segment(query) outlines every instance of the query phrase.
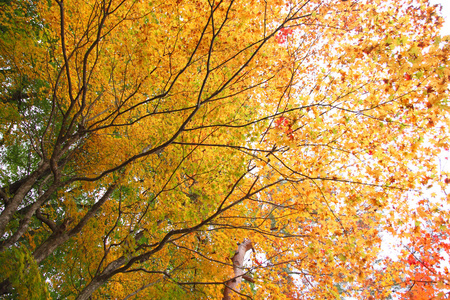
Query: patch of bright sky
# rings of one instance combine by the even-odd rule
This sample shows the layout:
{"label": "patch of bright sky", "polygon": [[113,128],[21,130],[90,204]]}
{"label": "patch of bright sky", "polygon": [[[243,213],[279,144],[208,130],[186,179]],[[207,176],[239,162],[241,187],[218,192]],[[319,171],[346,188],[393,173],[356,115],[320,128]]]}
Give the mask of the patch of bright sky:
{"label": "patch of bright sky", "polygon": [[441,30],[441,34],[444,35],[450,35],[450,2],[447,0],[430,0],[430,3],[435,4],[441,4],[442,6],[442,15],[444,16],[445,22],[443,27]]}

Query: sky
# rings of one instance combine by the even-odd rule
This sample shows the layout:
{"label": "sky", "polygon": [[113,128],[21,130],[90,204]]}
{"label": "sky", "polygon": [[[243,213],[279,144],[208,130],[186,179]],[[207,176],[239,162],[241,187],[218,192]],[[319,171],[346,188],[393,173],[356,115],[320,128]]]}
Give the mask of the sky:
{"label": "sky", "polygon": [[441,32],[442,32],[443,35],[450,35],[450,1],[448,0],[431,0],[430,2],[433,4],[441,4],[442,6],[442,13],[445,19],[445,23],[443,28]]}

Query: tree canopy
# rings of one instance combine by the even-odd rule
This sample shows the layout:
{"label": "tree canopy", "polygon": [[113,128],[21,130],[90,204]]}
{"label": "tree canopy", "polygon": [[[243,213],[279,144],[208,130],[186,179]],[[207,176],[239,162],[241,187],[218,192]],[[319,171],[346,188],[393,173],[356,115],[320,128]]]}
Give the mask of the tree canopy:
{"label": "tree canopy", "polygon": [[[448,94],[450,38],[438,33],[443,21],[439,7],[424,0],[221,0],[180,0],[152,1],[100,0],[0,1],[0,267],[0,292],[5,298],[48,299],[301,299],[388,299],[394,295],[406,299],[447,299],[450,286],[448,266],[443,263],[449,252],[449,210],[446,190],[450,178],[441,161],[449,146]],[[398,243],[399,254],[395,258],[384,255],[386,236]]]}

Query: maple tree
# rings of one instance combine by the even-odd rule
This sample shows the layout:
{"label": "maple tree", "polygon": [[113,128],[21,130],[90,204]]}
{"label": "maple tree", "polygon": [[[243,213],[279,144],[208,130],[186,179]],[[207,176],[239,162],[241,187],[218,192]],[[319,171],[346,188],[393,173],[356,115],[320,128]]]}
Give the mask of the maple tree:
{"label": "maple tree", "polygon": [[[0,292],[7,297],[28,297],[31,290],[39,291],[38,297],[89,299],[114,298],[180,299],[187,296],[204,299],[243,297],[261,299],[320,299],[353,296],[362,299],[383,299],[394,293],[412,294],[411,282],[434,281],[422,295],[443,297],[447,277],[431,266],[442,259],[429,241],[439,229],[441,247],[447,237],[441,217],[445,210],[418,208],[418,214],[429,222],[426,228],[401,226],[412,220],[410,193],[420,194],[423,186],[443,181],[436,174],[438,167],[433,157],[449,148],[447,106],[450,40],[438,34],[442,21],[437,8],[426,1],[257,1],[185,1],[59,0],[53,1],[3,1],[0,19],[0,67],[2,79],[0,110],[1,165],[0,263],[16,260],[0,278]],[[379,257],[383,231],[398,237],[409,237],[418,245],[399,262]]]}

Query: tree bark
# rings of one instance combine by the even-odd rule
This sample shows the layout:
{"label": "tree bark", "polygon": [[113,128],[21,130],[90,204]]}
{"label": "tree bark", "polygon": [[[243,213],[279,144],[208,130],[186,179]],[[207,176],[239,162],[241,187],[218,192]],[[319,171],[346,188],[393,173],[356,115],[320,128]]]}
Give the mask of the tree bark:
{"label": "tree bark", "polygon": [[92,280],[77,296],[76,300],[88,300],[95,291],[101,286],[105,283],[113,276],[113,272],[125,263],[126,263],[127,259],[123,256],[113,261],[99,274],[95,276]]}
{"label": "tree bark", "polygon": [[0,237],[3,237],[5,231],[8,224],[11,220],[13,215],[17,210],[17,209],[22,202],[27,193],[31,190],[32,187],[40,176],[46,171],[49,166],[49,163],[45,163],[39,167],[32,175],[28,177],[26,181],[21,184],[17,189],[16,192],[10,201],[9,200],[4,209],[0,215]]}
{"label": "tree bark", "polygon": [[65,230],[66,224],[61,225],[56,232],[55,232],[34,251],[33,256],[37,263],[39,263],[47,257],[58,247],[64,243],[70,238],[75,235],[78,234],[87,223],[100,209],[103,205],[109,198],[118,185],[114,183],[108,188],[104,194],[92,207],[79,222],[74,228],[69,231]]}
{"label": "tree bark", "polygon": [[76,300],[87,300],[91,297],[92,293],[96,290],[103,284],[108,280],[106,279],[102,280],[101,278],[96,277],[85,287],[77,297]]}
{"label": "tree bark", "polygon": [[234,278],[226,282],[225,288],[223,296],[223,300],[231,300],[231,294],[235,291],[239,292],[240,288],[240,284],[244,276],[244,269],[243,267],[244,257],[248,250],[253,248],[251,240],[245,239],[239,246],[232,259],[233,265],[234,274]]}

